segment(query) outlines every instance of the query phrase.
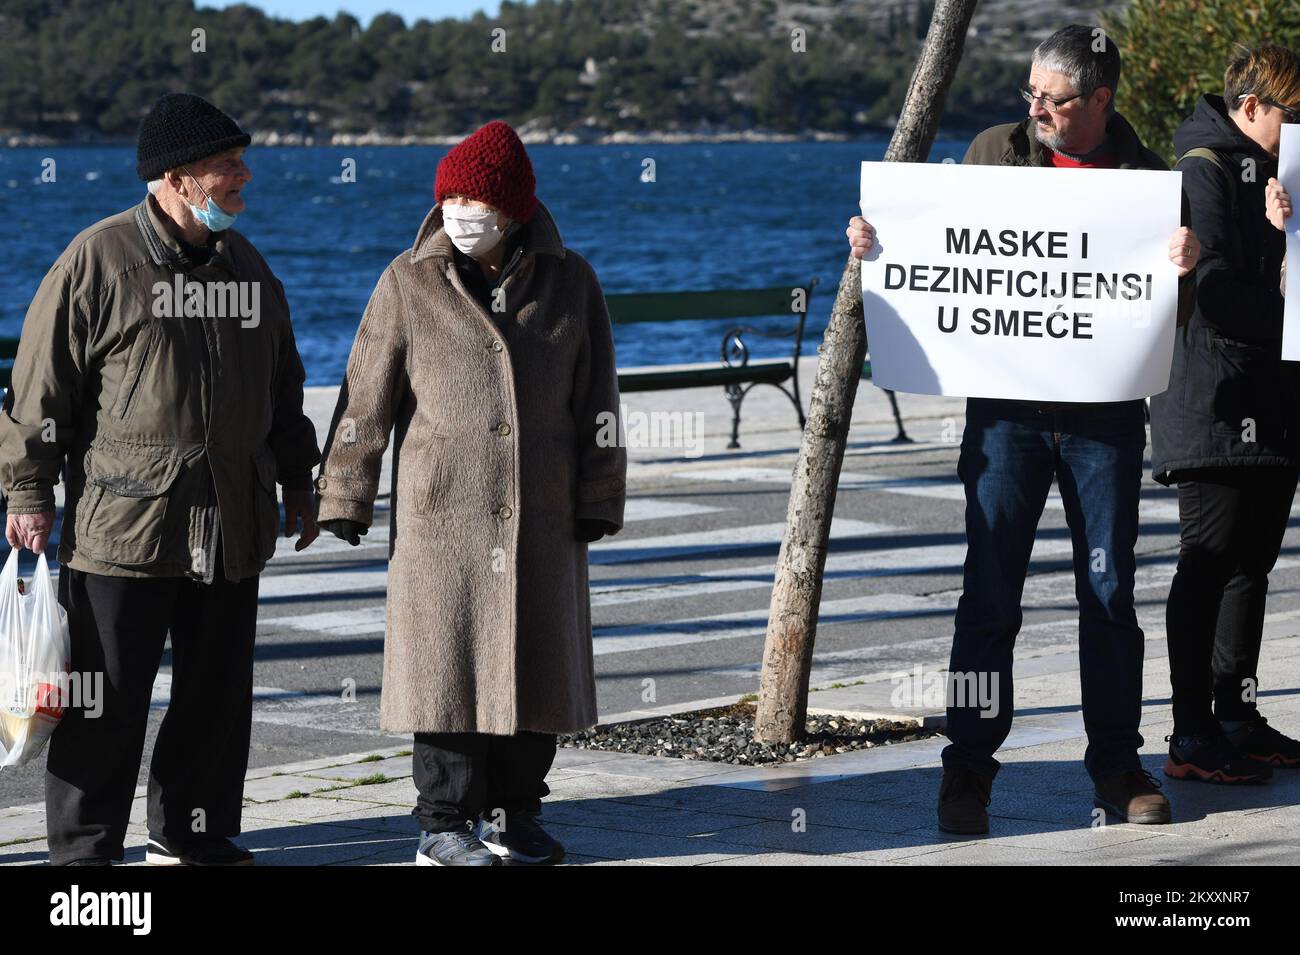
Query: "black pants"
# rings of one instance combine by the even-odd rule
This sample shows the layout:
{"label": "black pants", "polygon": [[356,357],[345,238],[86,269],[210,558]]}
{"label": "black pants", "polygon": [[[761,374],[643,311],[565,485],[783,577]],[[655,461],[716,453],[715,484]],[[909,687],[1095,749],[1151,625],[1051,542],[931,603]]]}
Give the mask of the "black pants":
{"label": "black pants", "polygon": [[541,801],[550,791],[545,782],[556,752],[556,735],[523,731],[512,736],[475,733],[415,733],[413,756],[414,781],[418,791],[417,803],[413,813],[420,821],[422,829],[433,832],[462,828],[481,814],[491,817],[497,810],[539,812]]}
{"label": "black pants", "polygon": [[1254,698],[1269,576],[1279,554],[1297,484],[1296,470],[1242,467],[1190,471],[1178,485],[1181,532],[1179,560],[1167,603],[1167,630],[1176,735],[1212,733],[1219,721],[1252,719],[1256,710]]}
{"label": "black pants", "polygon": [[148,825],[151,834],[178,841],[231,837],[239,833],[251,727],[253,657],[256,624],[258,577],[231,583],[219,577],[210,585],[184,578],[124,578],[85,573],[63,567],[59,576],[59,599],[68,614],[73,672],[103,674],[102,712],[97,718],[70,707],[49,742],[46,779],[47,828],[51,864],[61,864],[90,855],[121,859],[146,733],[152,688],[169,632],[172,645],[172,695],[157,736],[148,778]]}

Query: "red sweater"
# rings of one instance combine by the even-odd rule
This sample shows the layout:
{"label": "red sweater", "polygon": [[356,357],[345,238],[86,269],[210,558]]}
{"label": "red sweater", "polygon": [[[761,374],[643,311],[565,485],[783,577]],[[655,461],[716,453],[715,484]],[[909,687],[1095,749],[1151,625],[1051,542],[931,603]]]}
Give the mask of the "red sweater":
{"label": "red sweater", "polygon": [[1114,152],[1109,148],[1098,157],[1096,161],[1085,163],[1075,161],[1045,147],[1051,166],[1059,168],[1115,168]]}

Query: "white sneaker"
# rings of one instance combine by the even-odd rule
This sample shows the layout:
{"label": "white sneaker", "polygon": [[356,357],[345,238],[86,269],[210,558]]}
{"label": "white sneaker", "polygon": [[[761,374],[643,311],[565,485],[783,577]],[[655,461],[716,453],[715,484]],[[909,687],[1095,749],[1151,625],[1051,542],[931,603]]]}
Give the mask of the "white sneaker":
{"label": "white sneaker", "polygon": [[501,864],[495,854],[479,840],[474,830],[467,824],[465,829],[442,832],[422,831],[418,845],[415,864],[429,866],[492,866]]}

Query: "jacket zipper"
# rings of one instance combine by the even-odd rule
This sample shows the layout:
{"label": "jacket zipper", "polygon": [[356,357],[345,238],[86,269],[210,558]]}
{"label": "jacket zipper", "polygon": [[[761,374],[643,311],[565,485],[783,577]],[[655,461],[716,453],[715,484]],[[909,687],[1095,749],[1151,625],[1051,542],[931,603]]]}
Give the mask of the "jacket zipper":
{"label": "jacket zipper", "polygon": [[[202,356],[204,364],[203,372],[207,388],[200,391],[206,404],[203,410],[204,426],[204,457],[207,465],[209,482],[203,502],[203,516],[199,523],[207,537],[202,541],[204,573],[199,579],[206,584],[215,581],[219,571],[224,577],[224,569],[215,568],[216,542],[220,534],[221,514],[220,500],[217,489],[217,478],[212,464],[211,443],[211,419],[215,398],[215,377],[213,370],[216,365],[212,344],[217,331],[215,324],[209,325],[208,315],[197,316],[204,345]],[[215,517],[215,521],[210,521],[208,517]]]}

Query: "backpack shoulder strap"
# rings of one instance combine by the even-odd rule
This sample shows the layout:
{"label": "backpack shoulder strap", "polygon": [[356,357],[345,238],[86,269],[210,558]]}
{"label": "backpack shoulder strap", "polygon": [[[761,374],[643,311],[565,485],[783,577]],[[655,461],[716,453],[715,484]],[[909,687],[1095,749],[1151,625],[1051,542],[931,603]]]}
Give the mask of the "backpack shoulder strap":
{"label": "backpack shoulder strap", "polygon": [[1219,153],[1213,149],[1206,147],[1196,147],[1189,150],[1177,158],[1175,162],[1175,168],[1187,158],[1198,158],[1206,160],[1218,168],[1226,176],[1232,211],[1232,219],[1236,222],[1237,191],[1237,178]]}
{"label": "backpack shoulder strap", "polygon": [[1185,159],[1190,157],[1205,159],[1227,174],[1228,170],[1223,158],[1214,149],[1207,147],[1195,147],[1182,154],[1176,161],[1175,165],[1179,164]]}

